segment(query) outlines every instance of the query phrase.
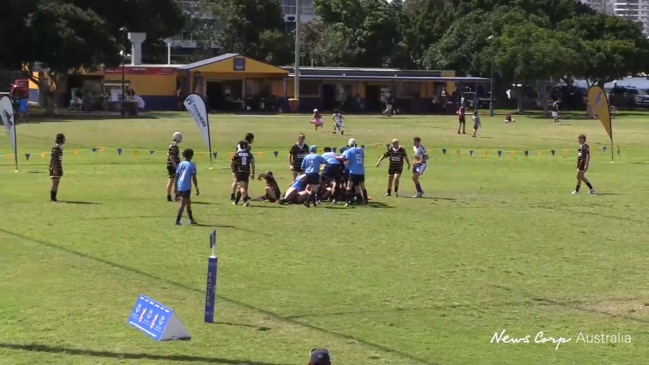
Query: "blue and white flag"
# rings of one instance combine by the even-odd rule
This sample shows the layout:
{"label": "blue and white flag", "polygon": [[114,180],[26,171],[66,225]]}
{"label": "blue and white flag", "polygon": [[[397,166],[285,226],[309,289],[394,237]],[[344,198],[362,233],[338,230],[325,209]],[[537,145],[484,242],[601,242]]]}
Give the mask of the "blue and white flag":
{"label": "blue and white flag", "polygon": [[6,96],[0,97],[0,117],[9,135],[11,144],[14,152],[14,158],[16,167],[16,171],[18,169],[17,148],[17,139],[15,123],[15,119],[13,105],[10,98]]}
{"label": "blue and white flag", "polygon": [[201,131],[210,156],[210,163],[212,163],[212,152],[210,128],[208,115],[204,99],[199,94],[193,93],[186,97],[183,104],[187,110],[191,115]]}

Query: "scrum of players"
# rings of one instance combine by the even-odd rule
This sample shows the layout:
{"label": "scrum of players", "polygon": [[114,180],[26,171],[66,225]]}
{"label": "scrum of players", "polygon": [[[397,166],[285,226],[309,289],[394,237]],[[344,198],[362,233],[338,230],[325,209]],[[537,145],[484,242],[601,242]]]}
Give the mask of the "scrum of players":
{"label": "scrum of players", "polygon": [[[325,147],[320,155],[317,146],[310,146],[305,143],[305,134],[299,134],[296,142],[291,148],[288,155],[288,166],[293,179],[283,194],[279,185],[278,180],[271,170],[255,176],[255,160],[252,152],[253,134],[249,133],[238,144],[231,160],[232,171],[234,179],[231,199],[234,205],[238,205],[243,197],[244,206],[248,206],[251,200],[248,194],[248,186],[250,179],[265,180],[265,194],[254,200],[285,204],[302,204],[307,207],[316,207],[323,202],[342,203],[346,206],[355,205],[368,205],[370,200],[365,185],[365,150],[359,146],[354,138],[350,138],[347,145],[337,149]],[[389,159],[387,196],[392,196],[393,187],[395,196],[398,196],[400,178],[405,164],[409,170],[411,163],[404,147],[395,139],[376,164],[377,168],[384,159]],[[413,181],[417,190],[416,198],[422,198],[424,193],[418,179],[425,172],[429,157],[427,149],[421,143],[421,139],[417,137],[413,141],[414,161],[412,165]]]}

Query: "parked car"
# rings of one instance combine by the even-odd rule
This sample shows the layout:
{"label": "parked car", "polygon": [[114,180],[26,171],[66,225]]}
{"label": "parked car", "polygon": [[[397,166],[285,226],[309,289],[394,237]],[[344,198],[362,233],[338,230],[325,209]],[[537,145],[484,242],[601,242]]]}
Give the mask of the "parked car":
{"label": "parked car", "polygon": [[635,95],[635,102],[636,106],[640,107],[649,108],[649,95],[648,90],[639,90],[639,93]]}
{"label": "parked car", "polygon": [[618,108],[634,108],[636,105],[636,97],[641,92],[636,88],[629,86],[616,86],[611,88],[608,94],[609,98],[609,103],[614,106]]}

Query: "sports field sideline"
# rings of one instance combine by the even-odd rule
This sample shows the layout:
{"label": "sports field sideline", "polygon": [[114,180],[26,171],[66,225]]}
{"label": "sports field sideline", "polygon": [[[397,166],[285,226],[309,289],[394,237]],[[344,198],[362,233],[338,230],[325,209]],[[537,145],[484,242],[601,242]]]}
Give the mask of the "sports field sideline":
{"label": "sports field sideline", "polygon": [[[20,169],[15,174],[12,153],[6,133],[0,136],[0,308],[3,320],[0,330],[0,364],[305,364],[311,348],[328,348],[334,364],[643,364],[649,356],[649,292],[646,286],[646,248],[649,165],[647,114],[623,114],[613,120],[615,141],[613,164],[609,139],[597,120],[567,119],[557,127],[548,119],[518,117],[516,123],[502,124],[502,116],[484,117],[477,138],[457,134],[456,117],[420,116],[346,116],[346,136],[333,135],[330,120],[316,134],[307,116],[210,116],[215,157],[212,170],[199,130],[187,114],[163,113],[152,119],[37,122],[17,125]],[[247,132],[255,133],[254,151],[258,172],[273,171],[284,191],[291,181],[286,154],[300,132],[306,133],[306,144],[341,148],[351,136],[366,148],[367,188],[373,202],[366,208],[324,204],[317,209],[253,202],[249,208],[231,205],[229,155]],[[192,199],[198,227],[173,227],[177,204],[165,202],[165,152],[174,131],[184,132],[182,147],[195,149],[201,195]],[[415,135],[429,149],[432,161],[422,180],[425,198],[385,197],[387,165],[373,166],[394,137],[411,152]],[[125,324],[138,294],[145,294],[173,308],[193,336],[192,341],[156,343]],[[203,324],[208,237],[214,228],[218,233],[219,274],[216,325]],[[593,153],[589,175],[599,195],[574,195],[577,135],[586,134]],[[66,135],[59,204],[49,204],[48,156],[58,132]],[[503,331],[512,338],[529,338],[529,343],[494,343]],[[400,182],[405,196],[416,193],[406,172]],[[263,182],[251,182],[251,196],[262,195]],[[550,338],[567,340],[558,347]]]}

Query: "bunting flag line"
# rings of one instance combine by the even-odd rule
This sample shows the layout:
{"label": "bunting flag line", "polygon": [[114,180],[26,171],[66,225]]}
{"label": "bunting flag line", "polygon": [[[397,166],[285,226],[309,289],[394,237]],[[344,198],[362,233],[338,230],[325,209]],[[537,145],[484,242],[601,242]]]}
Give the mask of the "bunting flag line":
{"label": "bunting flag line", "polygon": [[[152,156],[157,159],[159,154],[166,155],[166,151],[157,151],[153,149],[145,149],[137,148],[133,149],[117,147],[93,147],[82,149],[74,149],[73,154],[78,157],[90,152],[96,156],[100,156],[106,151],[116,151],[118,156],[125,156],[131,154],[138,157],[143,156]],[[570,149],[556,150],[557,149],[545,150],[514,150],[506,151],[493,149],[491,152],[499,158],[503,157],[503,153],[508,153],[514,159],[518,153],[529,158],[535,156],[541,158],[545,156],[557,156],[559,151],[563,151],[563,158],[570,157]],[[491,150],[456,149],[457,156],[464,156],[476,158],[488,158]],[[276,159],[286,152],[277,150],[271,151],[256,151],[255,156],[259,158],[264,158],[271,155]],[[34,161],[33,157],[39,155],[44,159],[49,157],[49,152],[28,152],[22,154],[26,161]],[[211,152],[204,151],[200,152],[196,152],[198,160],[209,156],[211,160],[218,158],[218,152]],[[431,155],[438,153],[442,156],[452,156],[448,148],[443,148],[433,149],[429,149]],[[600,148],[592,148],[593,154],[607,152],[609,149],[606,145]],[[3,155],[8,159],[13,160],[17,159],[19,155],[12,153]],[[621,156],[621,149],[619,145],[614,147],[613,152]],[[382,144],[373,144],[368,146],[376,146],[377,149],[382,147]],[[228,151],[228,158],[231,159],[234,153]],[[332,147],[334,153],[339,152],[338,148]],[[319,147],[318,152],[322,153],[323,149]]]}

